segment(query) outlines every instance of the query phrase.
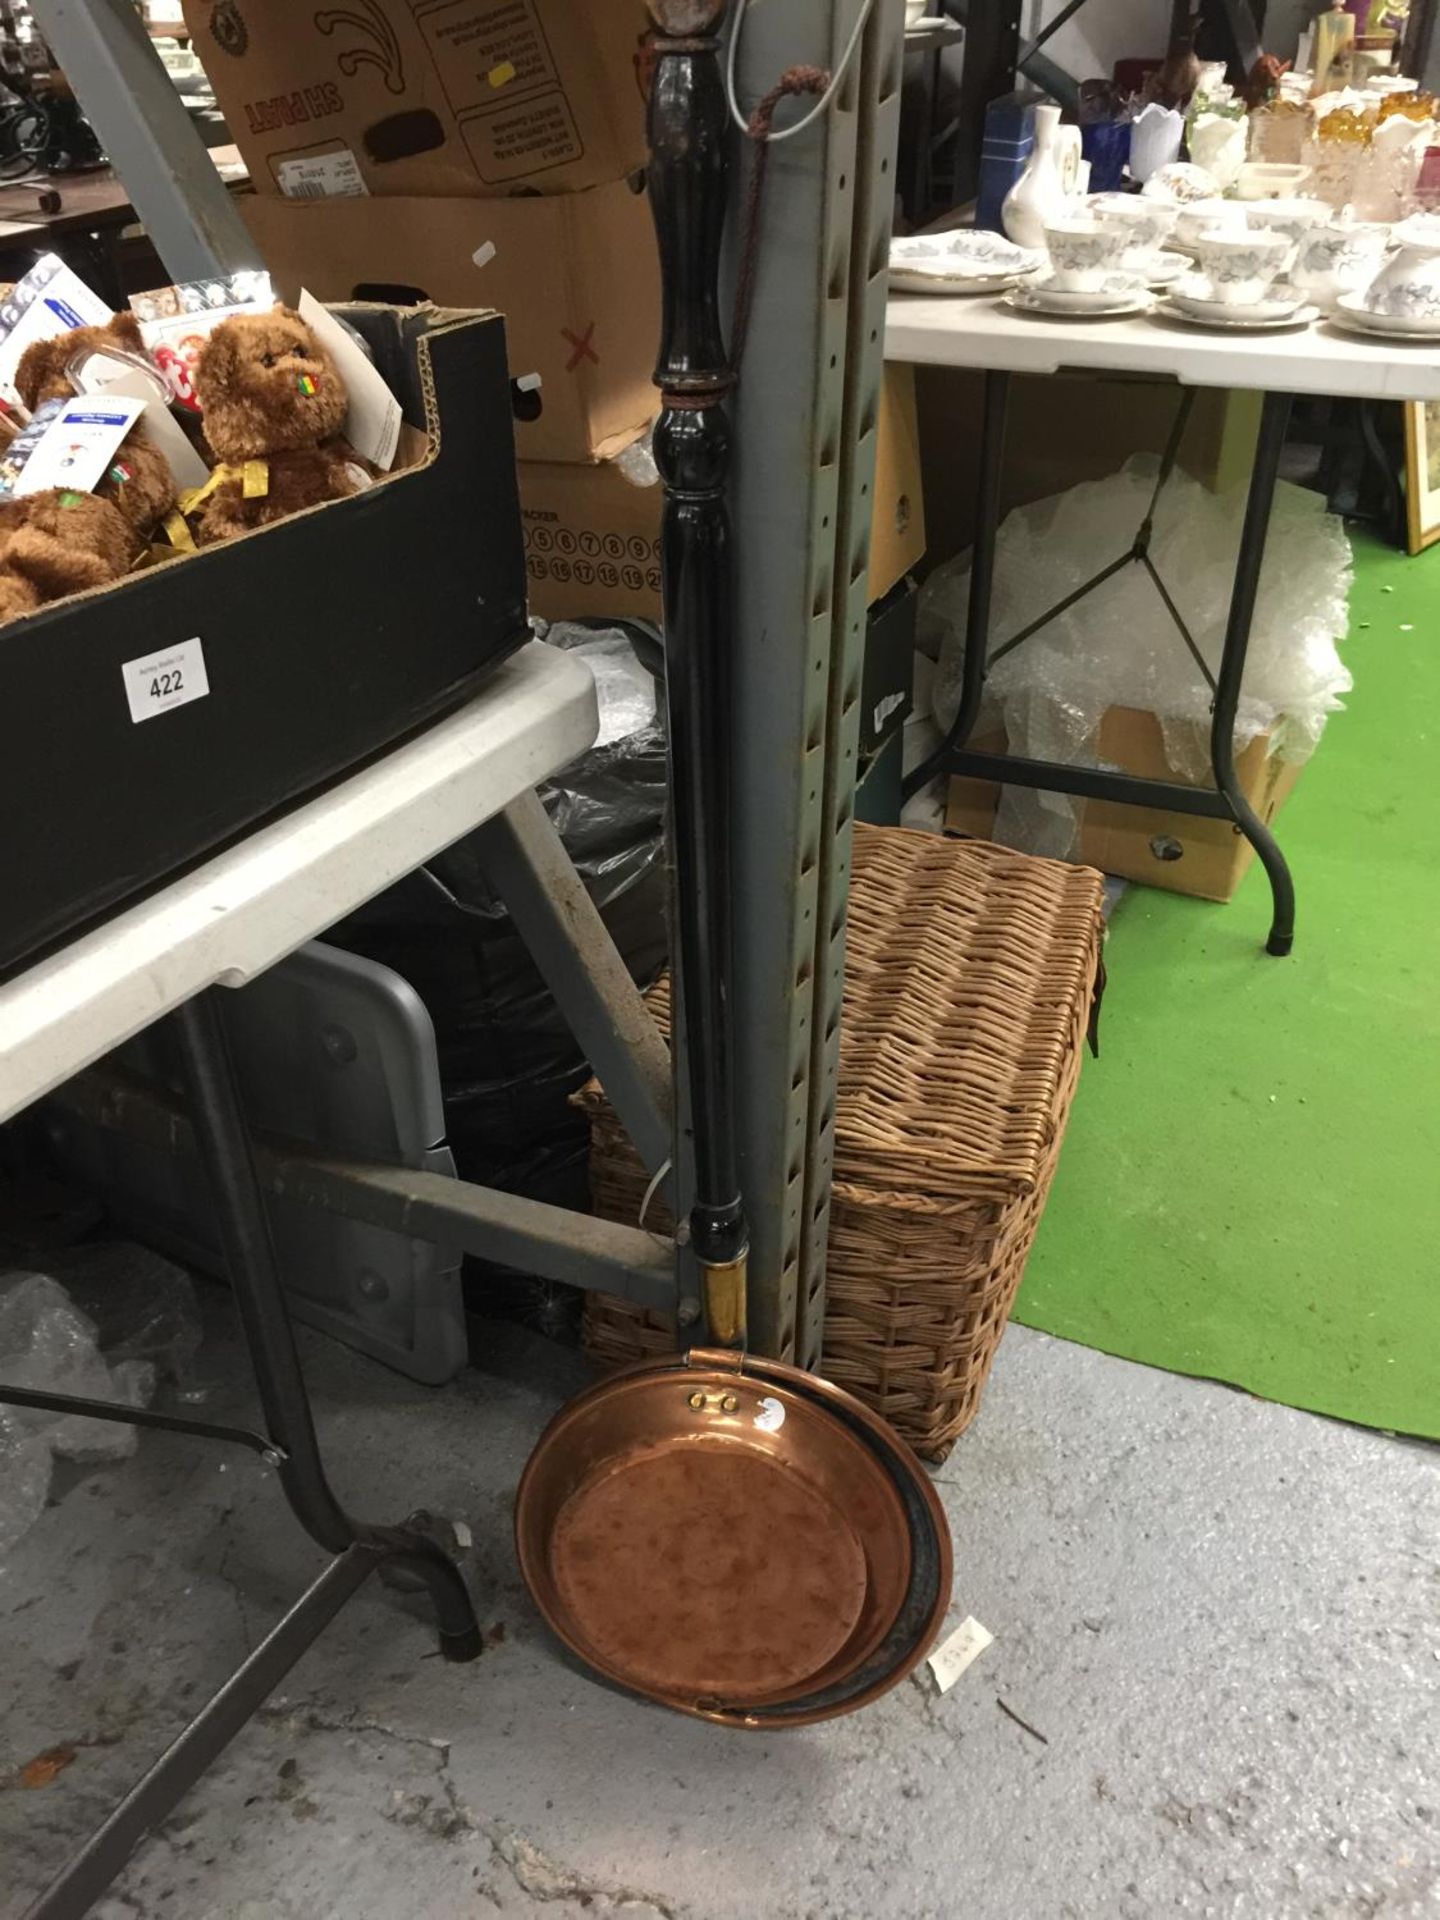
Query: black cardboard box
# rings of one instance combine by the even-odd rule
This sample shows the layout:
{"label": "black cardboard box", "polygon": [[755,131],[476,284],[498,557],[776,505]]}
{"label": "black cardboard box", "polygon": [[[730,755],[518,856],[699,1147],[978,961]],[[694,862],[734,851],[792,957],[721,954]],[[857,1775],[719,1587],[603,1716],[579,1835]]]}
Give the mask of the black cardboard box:
{"label": "black cardboard box", "polygon": [[918,587],[907,576],[869,610],[862,672],[860,726],[858,748],[862,759],[873,754],[894,734],[899,732],[911,711],[918,598]]}
{"label": "black cardboard box", "polygon": [[[178,873],[264,819],[309,796],[467,697],[489,669],[527,639],[524,563],[516,489],[504,328],[498,314],[364,307],[339,309],[364,334],[403,408],[402,467],[363,492],[0,626],[0,975]],[[167,701],[145,715],[143,663],[189,676],[182,705]]]}

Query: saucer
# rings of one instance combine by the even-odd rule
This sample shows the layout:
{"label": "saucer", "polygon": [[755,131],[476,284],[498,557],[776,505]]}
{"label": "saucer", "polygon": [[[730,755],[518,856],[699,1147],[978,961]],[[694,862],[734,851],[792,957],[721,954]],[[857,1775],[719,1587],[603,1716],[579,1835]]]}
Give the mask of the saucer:
{"label": "saucer", "polygon": [[1183,252],[1167,249],[1158,251],[1142,271],[1146,283],[1152,290],[1171,286],[1185,274],[1193,269],[1193,261]]}
{"label": "saucer", "polygon": [[987,231],[963,229],[943,234],[907,236],[892,241],[889,257],[889,286],[894,291],[939,294],[977,294],[997,292],[1046,265],[1045,252],[1018,247],[1003,236]]}
{"label": "saucer", "polygon": [[973,274],[949,275],[892,268],[889,274],[889,291],[899,293],[971,296],[1001,292],[1025,279],[1027,274],[1035,269],[1005,271],[982,275]]}
{"label": "saucer", "polygon": [[1252,303],[1224,302],[1198,290],[1209,285],[1203,276],[1193,276],[1170,290],[1169,301],[1190,317],[1223,325],[1265,326],[1290,321],[1306,303],[1302,295],[1292,290],[1274,291],[1260,301]]}
{"label": "saucer", "polygon": [[1086,293],[1047,288],[1044,284],[1027,283],[1015,287],[1003,296],[1001,304],[1011,310],[1039,316],[1073,319],[1114,318],[1147,312],[1151,305],[1151,295],[1137,277],[1116,275],[1101,289]]}
{"label": "saucer", "polygon": [[1283,309],[1267,318],[1246,318],[1238,316],[1257,313],[1260,309],[1235,306],[1217,302],[1202,303],[1207,310],[1202,312],[1186,308],[1174,294],[1163,297],[1154,310],[1161,317],[1195,327],[1205,327],[1237,331],[1272,331],[1302,328],[1320,317],[1319,309],[1311,305],[1295,305],[1288,300],[1266,304]]}
{"label": "saucer", "polygon": [[1124,271],[1108,275],[1099,289],[1077,290],[1054,285],[1053,273],[1027,280],[1023,291],[1041,307],[1057,312],[1111,312],[1144,300],[1147,286],[1142,276]]}
{"label": "saucer", "polygon": [[1341,295],[1330,317],[1346,330],[1395,340],[1404,339],[1415,341],[1440,339],[1440,318],[1433,316],[1396,315],[1376,312],[1366,307],[1359,292]]}

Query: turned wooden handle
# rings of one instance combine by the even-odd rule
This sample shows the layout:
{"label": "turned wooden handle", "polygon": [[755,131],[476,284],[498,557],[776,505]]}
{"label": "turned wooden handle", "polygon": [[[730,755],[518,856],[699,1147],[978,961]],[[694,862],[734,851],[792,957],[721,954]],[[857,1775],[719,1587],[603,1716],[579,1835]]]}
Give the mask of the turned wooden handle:
{"label": "turned wooden handle", "polygon": [[726,486],[730,460],[730,428],[723,401],[734,382],[719,312],[718,277],[728,197],[729,117],[714,30],[725,10],[716,0],[652,0],[651,11],[660,28],[649,107],[649,187],[661,265],[662,335],[656,376],[663,400],[654,435],[654,454],[666,493],[661,542],[675,868],[675,913],[695,1156],[695,1202],[690,1215],[691,1249],[705,1271],[741,1276],[741,1309],[720,1332],[743,1334],[743,1276],[747,1234],[739,1186],[729,1012],[732,924],[729,832],[733,624],[732,568]]}

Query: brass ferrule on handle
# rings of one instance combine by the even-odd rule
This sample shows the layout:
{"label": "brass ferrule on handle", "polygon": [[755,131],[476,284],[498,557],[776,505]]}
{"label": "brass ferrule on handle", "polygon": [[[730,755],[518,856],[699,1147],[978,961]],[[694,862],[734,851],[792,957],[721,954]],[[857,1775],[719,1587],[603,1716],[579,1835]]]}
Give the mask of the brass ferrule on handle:
{"label": "brass ferrule on handle", "polygon": [[748,1248],[731,1261],[701,1266],[709,1341],[713,1346],[743,1350],[746,1344]]}

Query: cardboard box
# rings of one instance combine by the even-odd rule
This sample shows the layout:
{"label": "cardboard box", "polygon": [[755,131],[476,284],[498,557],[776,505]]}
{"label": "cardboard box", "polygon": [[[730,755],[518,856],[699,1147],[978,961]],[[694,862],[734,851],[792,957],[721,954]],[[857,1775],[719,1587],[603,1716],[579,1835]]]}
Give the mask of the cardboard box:
{"label": "cardboard box", "polygon": [[[588,466],[532,461],[526,455],[528,428],[516,428],[521,455],[519,479],[531,612],[548,619],[661,616],[660,527],[663,494],[659,484],[637,485],[625,476],[629,461]],[[913,368],[888,366],[881,394],[871,536],[869,593],[872,604],[884,596],[924,554],[925,534]]]}
{"label": "cardboard box", "polygon": [[[138,572],[105,589],[66,598],[6,626],[0,653],[0,918],[0,973],[141,894],[465,700],[495,664],[528,639],[503,326],[495,313],[446,314],[355,307],[345,314],[364,334],[405,415],[398,466],[367,490]],[[165,709],[139,711],[153,670],[183,670],[187,698]]]}
{"label": "cardboard box", "polygon": [[533,416],[515,422],[517,454],[525,461],[596,461],[630,444],[652,419],[658,402],[652,376],[660,334],[659,266],[652,218],[644,191],[624,181],[575,195],[492,200],[357,198],[311,203],[247,194],[237,202],[282,295],[293,300],[302,284],[323,301],[374,297],[398,302],[430,300],[447,307],[493,306],[504,313],[512,377],[538,373],[542,384],[526,399]]}
{"label": "cardboard box", "polygon": [[[1255,856],[1249,843],[1230,821],[1094,800],[1076,800],[1080,826],[1071,857],[1080,863],[1142,883],[1204,899],[1228,902]],[[1161,726],[1155,714],[1116,706],[1105,713],[1099,733],[1097,760],[1132,774],[1175,782],[1185,780],[1166,760]],[[1264,824],[1270,825],[1298,779],[1302,766],[1268,754],[1269,736],[1259,736],[1236,758],[1240,787]],[[992,838],[1000,790],[998,784],[957,777],[951,780],[945,822],[947,832],[983,839]],[[974,739],[977,751],[1004,752],[1008,744],[1003,734]]]}
{"label": "cardboard box", "polygon": [[[1060,372],[1051,375],[1011,375],[1001,485],[1002,513],[1116,471],[1137,451],[1162,452],[1171,431],[1181,393],[1172,380],[1141,376]],[[918,373],[919,416],[929,507],[928,548],[931,567],[970,547],[974,539],[984,375],[978,370],[923,366]],[[1249,476],[1261,403],[1259,393],[1200,388],[1192,390],[1192,411],[1177,464],[1211,491],[1222,492]]]}
{"label": "cardboard box", "polygon": [[871,606],[885,596],[926,554],[926,531],[915,373],[912,365],[888,364],[884,367],[877,427],[876,460],[869,560],[868,599]]}
{"label": "cardboard box", "polygon": [[260,192],[304,199],[365,195],[496,195],[573,192],[619,179],[645,163],[644,89],[650,21],[642,0],[414,0],[354,0],[350,6],[314,7],[287,0],[184,0],[185,21],[235,142]]}
{"label": "cardboard box", "polygon": [[658,619],[661,613],[660,524],[663,495],[660,485],[635,485],[613,460],[592,466],[521,461],[518,472],[530,612],[546,619],[629,617]]}

